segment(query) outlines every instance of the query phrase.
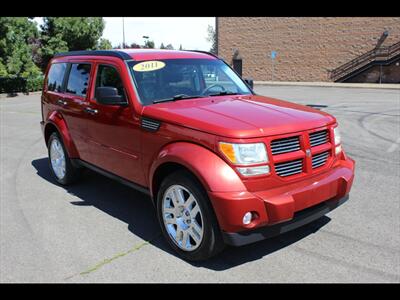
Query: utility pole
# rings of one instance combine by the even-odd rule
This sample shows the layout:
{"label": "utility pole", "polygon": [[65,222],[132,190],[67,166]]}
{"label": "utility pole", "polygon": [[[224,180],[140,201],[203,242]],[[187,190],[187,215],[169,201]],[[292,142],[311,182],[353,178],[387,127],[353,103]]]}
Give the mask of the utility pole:
{"label": "utility pole", "polygon": [[124,50],[125,46],[125,38],[124,23],[124,17],[122,17],[122,21],[123,35],[123,42],[122,47]]}

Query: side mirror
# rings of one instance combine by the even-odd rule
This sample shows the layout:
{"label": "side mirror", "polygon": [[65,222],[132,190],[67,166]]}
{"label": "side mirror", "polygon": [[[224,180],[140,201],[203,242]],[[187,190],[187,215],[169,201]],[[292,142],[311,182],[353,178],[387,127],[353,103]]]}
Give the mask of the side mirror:
{"label": "side mirror", "polygon": [[116,88],[112,87],[97,87],[95,93],[96,100],[99,104],[108,105],[127,105],[127,103],[126,99],[122,96],[118,94],[118,90]]}
{"label": "side mirror", "polygon": [[251,89],[253,89],[254,85],[253,80],[249,78],[244,78],[244,80]]}

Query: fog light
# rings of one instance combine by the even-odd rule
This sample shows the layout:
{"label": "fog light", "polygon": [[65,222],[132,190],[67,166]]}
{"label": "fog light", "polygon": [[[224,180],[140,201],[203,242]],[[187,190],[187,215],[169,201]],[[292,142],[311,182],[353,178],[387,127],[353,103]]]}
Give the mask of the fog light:
{"label": "fog light", "polygon": [[250,224],[252,217],[252,213],[250,212],[248,212],[244,215],[243,220],[243,224],[247,225]]}
{"label": "fog light", "polygon": [[342,152],[342,148],[341,145],[337,146],[336,145],[335,152],[336,155],[340,154],[341,150]]}
{"label": "fog light", "polygon": [[248,167],[238,167],[237,169],[242,175],[247,176],[252,176],[268,174],[270,171],[270,169],[268,165],[264,165],[266,166]]}

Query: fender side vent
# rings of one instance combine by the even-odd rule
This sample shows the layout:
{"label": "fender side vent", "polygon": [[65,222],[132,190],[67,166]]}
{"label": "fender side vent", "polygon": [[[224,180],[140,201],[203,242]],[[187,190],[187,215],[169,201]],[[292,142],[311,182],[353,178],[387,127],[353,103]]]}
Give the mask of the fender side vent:
{"label": "fender side vent", "polygon": [[158,130],[161,124],[159,121],[152,119],[146,118],[142,118],[141,121],[141,127],[146,130],[154,132]]}

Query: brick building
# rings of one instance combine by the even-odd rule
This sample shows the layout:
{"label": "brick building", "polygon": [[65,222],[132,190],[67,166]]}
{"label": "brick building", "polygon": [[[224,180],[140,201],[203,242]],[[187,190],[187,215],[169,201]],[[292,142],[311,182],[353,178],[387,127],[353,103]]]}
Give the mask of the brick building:
{"label": "brick building", "polygon": [[[216,24],[218,55],[232,65],[236,56],[236,65],[242,65],[243,76],[252,78],[259,81],[272,79],[279,81],[330,81],[353,82],[383,82],[400,83],[400,17],[217,17]],[[276,58],[272,62],[271,51],[276,51]]]}

